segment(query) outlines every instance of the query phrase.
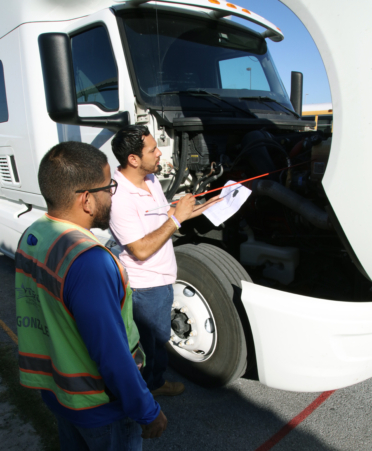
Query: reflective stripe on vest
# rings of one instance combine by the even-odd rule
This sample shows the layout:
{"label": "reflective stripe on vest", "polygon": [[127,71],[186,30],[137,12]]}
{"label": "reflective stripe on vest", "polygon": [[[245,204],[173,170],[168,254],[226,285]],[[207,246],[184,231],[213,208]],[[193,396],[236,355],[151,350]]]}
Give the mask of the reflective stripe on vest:
{"label": "reflective stripe on vest", "polygon": [[77,230],[72,229],[68,230],[59,236],[52,245],[46,257],[45,262],[45,266],[53,272],[57,274],[59,270],[63,263],[64,259],[71,250],[82,242],[85,241],[91,242],[96,244],[96,241],[88,238],[87,235]]}
{"label": "reflective stripe on vest", "polygon": [[56,300],[60,300],[61,286],[62,279],[57,276],[51,272],[49,268],[43,266],[40,262],[24,253],[22,250],[18,250],[15,257],[16,272],[21,272],[26,275],[32,278],[40,288],[45,288],[47,292],[53,296]]}
{"label": "reflective stripe on vest", "polygon": [[66,374],[62,373],[56,369],[50,357],[48,356],[35,355],[19,352],[19,366],[22,371],[30,373],[43,374],[48,376],[52,376],[57,385],[63,390],[70,393],[92,394],[101,393],[105,390],[105,385],[101,376],[94,376],[86,373],[70,374]]}

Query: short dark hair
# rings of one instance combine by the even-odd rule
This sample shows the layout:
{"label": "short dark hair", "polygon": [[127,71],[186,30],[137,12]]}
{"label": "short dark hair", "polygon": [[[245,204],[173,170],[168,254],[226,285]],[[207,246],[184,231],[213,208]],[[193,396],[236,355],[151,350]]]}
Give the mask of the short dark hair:
{"label": "short dark hair", "polygon": [[39,187],[43,196],[47,203],[48,207],[59,210],[64,210],[70,208],[75,198],[75,191],[82,189],[90,189],[96,187],[105,180],[103,169],[106,165],[108,161],[106,155],[101,151],[91,145],[85,143],[69,141],[58,144],[49,150],[42,159],[39,167],[38,176]]}
{"label": "short dark hair", "polygon": [[134,154],[142,158],[142,151],[144,146],[143,137],[150,135],[149,129],[145,126],[141,125],[128,125],[117,132],[111,142],[112,150],[115,156],[123,168],[126,168],[128,162],[128,158],[130,154]]}

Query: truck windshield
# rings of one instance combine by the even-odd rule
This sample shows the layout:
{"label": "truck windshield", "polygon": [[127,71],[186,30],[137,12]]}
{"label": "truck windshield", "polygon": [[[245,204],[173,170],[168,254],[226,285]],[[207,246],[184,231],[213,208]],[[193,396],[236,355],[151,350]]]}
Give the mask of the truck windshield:
{"label": "truck windshield", "polygon": [[[227,98],[246,99],[252,97],[270,97],[293,111],[293,109],[267,48],[266,41],[259,34],[232,23],[228,24],[215,20],[201,18],[190,14],[177,14],[159,9],[140,8],[125,13],[121,16],[132,62],[139,96],[147,106],[158,107],[165,101],[168,106],[179,106],[178,95],[183,95],[187,91],[203,90]],[[247,108],[246,102],[240,102],[240,107]]]}

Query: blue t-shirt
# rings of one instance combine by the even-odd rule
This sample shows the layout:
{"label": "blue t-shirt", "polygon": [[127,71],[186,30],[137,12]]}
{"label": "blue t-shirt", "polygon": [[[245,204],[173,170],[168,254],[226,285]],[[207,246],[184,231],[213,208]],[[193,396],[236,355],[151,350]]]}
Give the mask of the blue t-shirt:
{"label": "blue t-shirt", "polygon": [[80,255],[71,266],[66,277],[63,298],[66,306],[76,320],[77,327],[83,339],[92,360],[97,363],[98,369],[107,387],[115,397],[115,401],[94,408],[82,410],[74,410],[61,406],[53,392],[41,390],[43,400],[54,413],[81,427],[97,427],[104,426],[122,418],[128,417],[141,424],[147,424],[153,421],[159,414],[160,406],[154,399],[142,377],[130,352],[125,328],[121,315],[121,307],[120,303],[124,295],[120,274],[115,262],[108,252],[99,247],[94,247]]}

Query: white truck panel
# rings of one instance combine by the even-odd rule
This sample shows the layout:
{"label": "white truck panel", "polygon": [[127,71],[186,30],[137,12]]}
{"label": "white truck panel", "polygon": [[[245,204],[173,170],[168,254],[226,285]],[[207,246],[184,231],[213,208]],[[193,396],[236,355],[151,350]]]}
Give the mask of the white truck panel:
{"label": "white truck panel", "polygon": [[9,155],[10,149],[14,156],[18,171],[20,183],[10,188],[18,191],[27,192],[35,192],[35,187],[37,183],[34,172],[28,178],[28,170],[33,171],[33,158],[28,137],[28,124],[24,101],[24,90],[22,76],[22,60],[20,52],[21,44],[20,30],[19,29],[0,40],[1,59],[3,64],[5,82],[8,94],[7,99],[9,118],[8,122],[0,124],[0,155]]}
{"label": "white truck panel", "polygon": [[372,303],[341,302],[307,297],[268,288],[243,281],[242,301],[249,317],[254,339],[257,363],[260,382],[270,387],[292,391],[316,392],[344,387],[360,382],[372,376]]}
{"label": "white truck panel", "polygon": [[33,209],[25,214],[24,214],[27,210],[27,206],[22,203],[23,202],[12,201],[0,198],[0,248],[2,252],[10,257],[14,258],[14,244],[16,247],[21,235],[24,231],[30,225],[30,221],[34,222],[46,212],[39,209]]}
{"label": "white truck panel", "polygon": [[43,22],[62,21],[69,20],[91,14],[96,12],[100,9],[110,6],[113,0],[82,0],[78,1],[72,0],[65,0],[61,2],[57,0],[13,0],[10,2],[3,2],[3,10],[7,12],[0,15],[0,38],[22,24],[29,22]]}
{"label": "white truck panel", "polygon": [[[43,80],[40,61],[39,49],[37,43],[38,35],[43,32],[47,32],[55,29],[55,25],[47,23],[43,24],[25,24],[19,28],[20,40],[20,57],[22,64],[22,82],[24,107],[26,114],[27,128],[20,130],[24,137],[28,139],[30,152],[22,152],[22,158],[29,155],[33,162],[27,166],[27,170],[24,171],[23,178],[27,180],[28,187],[27,191],[40,194],[37,178],[38,169],[40,161],[43,156],[58,140],[57,128],[57,124],[51,120],[46,110],[45,94],[43,90]],[[17,125],[17,121],[13,121],[11,117],[9,123]],[[9,91],[12,96],[14,91]]]}

